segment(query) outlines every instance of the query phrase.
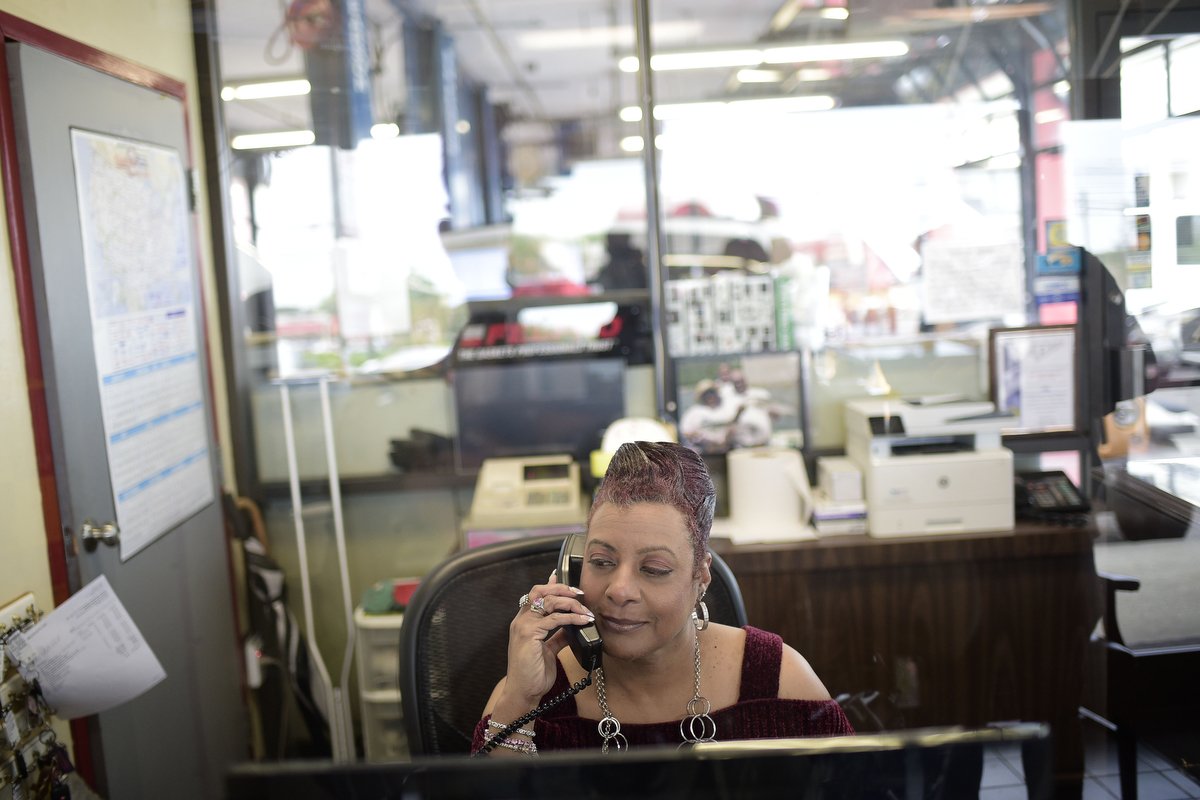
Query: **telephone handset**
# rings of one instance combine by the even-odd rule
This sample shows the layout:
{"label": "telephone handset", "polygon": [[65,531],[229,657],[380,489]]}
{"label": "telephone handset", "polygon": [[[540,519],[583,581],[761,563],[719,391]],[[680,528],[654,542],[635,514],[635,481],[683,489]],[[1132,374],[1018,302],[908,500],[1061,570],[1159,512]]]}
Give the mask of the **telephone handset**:
{"label": "telephone handset", "polygon": [[[565,626],[568,643],[579,664],[589,673],[600,665],[602,642],[597,626],[594,623],[582,626]],[[584,555],[585,536],[581,534],[570,534],[564,539],[560,553],[558,569],[558,580],[576,588],[580,585]]]}
{"label": "telephone handset", "polygon": [[1059,470],[1050,471],[1022,472],[1014,474],[1014,497],[1018,516],[1042,518],[1055,514],[1075,514],[1089,511],[1090,505],[1065,473]]}

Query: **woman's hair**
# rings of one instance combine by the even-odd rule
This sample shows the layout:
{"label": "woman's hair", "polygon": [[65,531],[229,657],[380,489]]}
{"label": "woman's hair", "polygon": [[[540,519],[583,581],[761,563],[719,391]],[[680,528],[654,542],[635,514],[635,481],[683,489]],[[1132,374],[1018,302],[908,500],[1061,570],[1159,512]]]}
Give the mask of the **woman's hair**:
{"label": "woman's hair", "polygon": [[598,509],[606,503],[624,507],[645,502],[666,504],[678,510],[686,522],[694,553],[694,569],[698,570],[705,556],[716,503],[715,488],[704,461],[696,452],[676,443],[639,441],[622,444],[611,459],[604,478],[597,491],[588,518],[588,524]]}

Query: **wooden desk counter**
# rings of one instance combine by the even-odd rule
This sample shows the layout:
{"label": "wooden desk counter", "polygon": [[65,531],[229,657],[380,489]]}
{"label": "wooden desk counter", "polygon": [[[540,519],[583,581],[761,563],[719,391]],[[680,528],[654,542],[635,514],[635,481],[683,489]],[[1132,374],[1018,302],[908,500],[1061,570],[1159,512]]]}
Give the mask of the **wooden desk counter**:
{"label": "wooden desk counter", "polygon": [[728,562],[740,584],[751,624],[776,632],[807,658],[832,694],[878,691],[879,699],[871,705],[888,729],[957,724],[973,726],[1004,720],[1047,721],[1054,735],[1056,780],[1060,795],[1078,797],[1084,763],[1079,718],[1087,642],[1099,614],[1092,546],[1095,529],[1022,524],[1015,531],[878,539],[861,536],[842,536],[793,543],[734,545],[727,539],[711,539],[711,547]]}

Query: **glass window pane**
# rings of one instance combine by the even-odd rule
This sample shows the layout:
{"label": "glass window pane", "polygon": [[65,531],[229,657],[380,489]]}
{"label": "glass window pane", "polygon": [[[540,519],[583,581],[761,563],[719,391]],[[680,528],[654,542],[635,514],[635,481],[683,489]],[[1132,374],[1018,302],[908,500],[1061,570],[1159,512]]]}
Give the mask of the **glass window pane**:
{"label": "glass window pane", "polygon": [[1170,107],[1172,116],[1182,116],[1200,110],[1200,87],[1195,78],[1200,72],[1200,39],[1193,37],[1181,38],[1170,49]]}

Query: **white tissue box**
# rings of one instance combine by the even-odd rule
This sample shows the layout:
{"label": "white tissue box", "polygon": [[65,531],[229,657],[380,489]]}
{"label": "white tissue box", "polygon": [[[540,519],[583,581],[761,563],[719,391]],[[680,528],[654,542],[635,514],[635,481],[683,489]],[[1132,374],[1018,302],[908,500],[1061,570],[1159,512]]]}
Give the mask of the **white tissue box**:
{"label": "white tissue box", "polygon": [[863,484],[861,471],[848,457],[822,457],[817,459],[818,486],[831,501],[838,503],[859,502],[863,500]]}

